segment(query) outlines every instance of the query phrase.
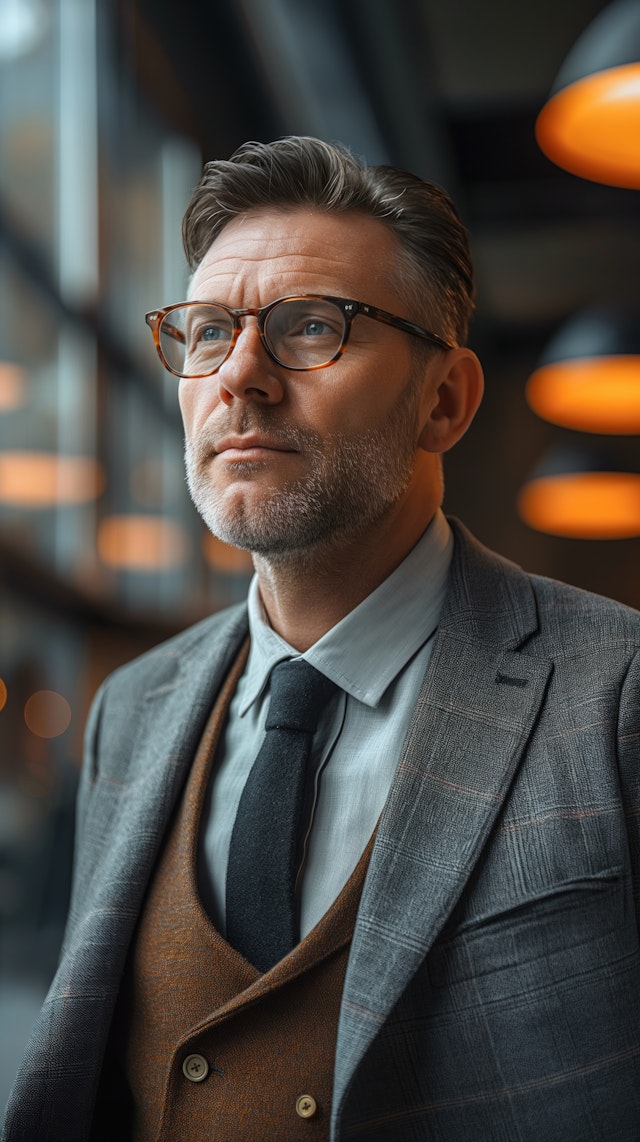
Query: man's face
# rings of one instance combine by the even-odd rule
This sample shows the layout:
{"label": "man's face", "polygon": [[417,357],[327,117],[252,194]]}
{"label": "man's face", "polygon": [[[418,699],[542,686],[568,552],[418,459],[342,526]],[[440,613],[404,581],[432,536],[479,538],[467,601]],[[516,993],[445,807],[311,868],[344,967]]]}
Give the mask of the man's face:
{"label": "man's face", "polygon": [[[230,357],[212,377],[180,381],[180,403],[185,426],[188,480],[194,502],[211,530],[224,541],[275,558],[362,535],[388,513],[397,510],[417,479],[415,466],[422,414],[428,402],[424,363],[419,365],[410,336],[359,315],[354,320],[345,354],[329,368],[306,372],[293,372],[273,362],[260,343],[254,318],[243,318],[243,330]],[[234,308],[259,307],[285,295],[323,294],[360,299],[403,316],[411,316],[390,284],[398,255],[393,235],[377,220],[355,214],[333,215],[306,209],[252,212],[228,224],[210,248],[194,275],[189,296],[195,300],[222,302]]]}

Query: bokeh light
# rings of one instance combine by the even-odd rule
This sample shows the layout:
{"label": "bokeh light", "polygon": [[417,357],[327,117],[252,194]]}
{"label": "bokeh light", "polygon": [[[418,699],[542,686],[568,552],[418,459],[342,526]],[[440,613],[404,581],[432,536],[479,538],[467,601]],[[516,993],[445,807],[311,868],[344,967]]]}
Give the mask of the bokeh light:
{"label": "bokeh light", "polygon": [[100,523],[98,531],[98,550],[101,560],[111,568],[142,572],[172,569],[184,565],[189,558],[189,544],[185,529],[179,522],[158,516],[134,514],[109,516]]}
{"label": "bokeh light", "polygon": [[24,720],[29,730],[38,737],[49,739],[57,737],[64,733],[70,725],[72,714],[70,705],[64,696],[55,691],[47,690],[39,690],[32,694],[27,701],[24,710]]}
{"label": "bokeh light", "polygon": [[62,456],[53,453],[22,451],[9,451],[0,453],[0,501],[25,508],[46,508],[58,503],[84,503],[95,499],[104,488],[104,474],[95,460],[89,457]]}
{"label": "bokeh light", "polygon": [[0,361],[0,412],[9,412],[23,407],[26,401],[26,378],[24,370],[19,366],[10,362]]}

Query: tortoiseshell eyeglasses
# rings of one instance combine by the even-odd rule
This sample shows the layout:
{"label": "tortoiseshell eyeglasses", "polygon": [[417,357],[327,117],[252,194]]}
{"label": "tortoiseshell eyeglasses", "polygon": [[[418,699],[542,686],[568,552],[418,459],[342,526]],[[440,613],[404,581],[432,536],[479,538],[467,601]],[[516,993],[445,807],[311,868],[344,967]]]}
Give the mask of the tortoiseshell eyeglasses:
{"label": "tortoiseshell eyeglasses", "polygon": [[443,339],[414,323],[362,302],[333,296],[307,295],[280,298],[261,308],[233,309],[220,303],[189,302],[176,304],[146,314],[145,319],[153,334],[156,347],[163,365],[175,376],[187,378],[201,378],[214,374],[232,352],[242,328],[241,319],[247,316],[256,316],[258,332],[265,350],[274,361],[290,370],[303,371],[325,368],[339,359],[346,347],[354,317],[361,315],[394,327],[424,340],[445,351],[454,348]]}

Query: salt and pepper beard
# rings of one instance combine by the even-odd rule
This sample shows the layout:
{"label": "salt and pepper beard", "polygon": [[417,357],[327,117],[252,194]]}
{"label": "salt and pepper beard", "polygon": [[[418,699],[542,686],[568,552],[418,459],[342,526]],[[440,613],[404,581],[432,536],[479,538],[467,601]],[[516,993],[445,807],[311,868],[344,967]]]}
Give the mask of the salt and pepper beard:
{"label": "salt and pepper beard", "polygon": [[[226,543],[272,559],[285,558],[327,545],[345,536],[355,537],[384,515],[406,490],[413,472],[417,448],[419,403],[424,377],[423,370],[415,370],[383,425],[351,435],[336,432],[323,437],[311,429],[279,422],[277,411],[272,412],[269,406],[246,405],[238,422],[218,424],[215,435],[218,440],[225,434],[263,433],[280,446],[300,452],[310,463],[307,474],[263,494],[259,509],[248,509],[245,503],[224,506],[224,492],[218,493],[209,478],[208,468],[215,450],[211,431],[186,442],[185,459],[188,485],[194,504],[211,532]],[[258,462],[238,462],[238,472],[248,479],[263,466]]]}

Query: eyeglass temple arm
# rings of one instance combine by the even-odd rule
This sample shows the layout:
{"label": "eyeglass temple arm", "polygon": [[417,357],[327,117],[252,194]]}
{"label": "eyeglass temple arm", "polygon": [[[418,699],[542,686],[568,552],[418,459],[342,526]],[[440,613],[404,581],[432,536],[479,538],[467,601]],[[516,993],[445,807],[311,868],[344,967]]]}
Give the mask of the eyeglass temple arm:
{"label": "eyeglass temple arm", "polygon": [[447,352],[455,347],[445,341],[437,335],[406,319],[397,317],[385,311],[364,303],[360,303],[360,312],[364,315],[371,317],[384,323],[398,328],[428,341]]}
{"label": "eyeglass temple arm", "polygon": [[186,338],[184,332],[173,324],[165,320],[162,326],[164,333],[170,336],[177,341],[186,344]]}
{"label": "eyeglass temple arm", "polygon": [[183,331],[166,319],[163,320],[163,311],[151,311],[145,315],[145,320],[150,327],[157,342],[159,337],[160,325],[161,323],[163,332],[177,341],[186,344],[186,337]]}

